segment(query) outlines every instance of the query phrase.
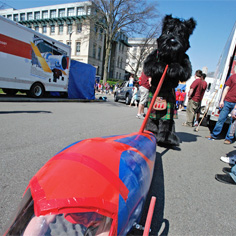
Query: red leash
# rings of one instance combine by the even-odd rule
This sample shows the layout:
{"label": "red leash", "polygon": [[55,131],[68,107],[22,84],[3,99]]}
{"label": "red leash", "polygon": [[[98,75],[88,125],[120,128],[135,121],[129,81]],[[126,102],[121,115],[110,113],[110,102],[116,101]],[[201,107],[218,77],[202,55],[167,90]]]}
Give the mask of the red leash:
{"label": "red leash", "polygon": [[154,94],[150,105],[147,112],[143,122],[139,131],[139,133],[143,133],[143,132],[145,128],[150,114],[155,101],[157,96],[158,95],[162,85],[165,78],[166,73],[168,68],[168,66],[167,64],[160,80],[156,90]]}

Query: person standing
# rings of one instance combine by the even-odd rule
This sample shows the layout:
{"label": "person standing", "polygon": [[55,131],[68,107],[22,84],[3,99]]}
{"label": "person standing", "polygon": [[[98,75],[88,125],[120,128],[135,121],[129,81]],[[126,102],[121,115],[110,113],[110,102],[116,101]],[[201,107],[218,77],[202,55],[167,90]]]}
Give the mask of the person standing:
{"label": "person standing", "polygon": [[[212,132],[209,136],[205,136],[210,140],[213,140],[217,138],[221,132],[224,124],[227,118],[229,113],[231,113],[234,108],[236,104],[236,74],[229,76],[229,78],[224,85],[226,85],[223,91],[219,106],[219,107],[223,109],[221,111],[217,122]],[[231,134],[230,132],[233,119],[231,116],[231,123],[225,138],[224,144],[231,144],[234,140],[234,134]]]}
{"label": "person standing", "polygon": [[142,71],[142,73],[140,79],[140,85],[139,89],[140,93],[140,100],[138,108],[138,114],[137,112],[136,118],[144,118],[145,115],[144,112],[145,103],[148,101],[149,91],[149,90],[151,86],[151,77],[146,76]]}
{"label": "person standing", "polygon": [[134,83],[134,75],[132,73],[131,76],[129,78],[129,87],[133,87]]}
{"label": "person standing", "polygon": [[182,90],[181,94],[180,92],[179,103],[179,110],[182,110],[183,108],[183,104],[185,100],[186,94],[185,90]]}
{"label": "person standing", "polygon": [[138,95],[140,94],[139,89],[139,85],[137,81],[134,85],[133,90],[132,98],[129,106],[131,107],[133,103],[134,103],[137,108],[138,106],[138,101],[140,96]]}
{"label": "person standing", "polygon": [[202,79],[202,72],[201,70],[197,70],[195,73],[195,81],[191,84],[190,89],[188,93],[188,101],[186,113],[187,117],[187,121],[182,124],[184,126],[191,127],[193,126],[194,118],[195,115],[201,104],[202,94],[204,94],[205,91],[207,87],[203,82]]}
{"label": "person standing", "polygon": [[181,90],[179,89],[177,89],[176,93],[175,91],[176,99],[176,107],[178,110],[179,106],[180,98]]}
{"label": "person standing", "polygon": [[[200,104],[200,105],[197,111],[196,115],[196,119],[194,123],[194,126],[198,126],[198,122],[200,117],[201,103]],[[207,82],[205,81],[206,75],[204,72],[202,75],[202,77],[201,77],[205,87],[207,87]],[[201,95],[201,101],[202,101],[205,91],[206,90],[204,90]]]}

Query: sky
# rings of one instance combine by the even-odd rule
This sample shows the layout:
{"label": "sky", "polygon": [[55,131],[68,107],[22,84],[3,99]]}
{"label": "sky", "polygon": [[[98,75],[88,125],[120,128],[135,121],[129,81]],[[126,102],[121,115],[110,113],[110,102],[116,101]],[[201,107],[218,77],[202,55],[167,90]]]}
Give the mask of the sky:
{"label": "sky", "polygon": [[[172,14],[172,16],[184,19],[194,18],[197,23],[197,25],[193,33],[190,37],[190,44],[191,48],[186,52],[189,56],[192,64],[193,73],[198,69],[202,69],[203,67],[207,67],[209,72],[214,72],[216,68],[218,61],[233,27],[236,21],[236,0],[163,0],[148,0],[157,4],[157,9],[160,16],[160,20],[167,14]],[[9,7],[12,7],[16,9],[20,9],[67,3],[76,2],[76,0],[0,0],[0,5],[4,3]]]}

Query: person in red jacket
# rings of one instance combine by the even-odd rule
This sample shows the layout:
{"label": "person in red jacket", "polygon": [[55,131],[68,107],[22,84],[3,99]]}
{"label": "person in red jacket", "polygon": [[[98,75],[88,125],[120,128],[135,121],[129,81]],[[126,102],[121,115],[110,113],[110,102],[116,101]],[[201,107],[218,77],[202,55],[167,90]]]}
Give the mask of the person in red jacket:
{"label": "person in red jacket", "polygon": [[180,92],[179,101],[179,110],[182,110],[183,108],[183,104],[185,100],[186,94],[185,90],[182,90],[181,94]]}
{"label": "person in red jacket", "polygon": [[176,93],[175,91],[176,99],[176,104],[177,110],[179,107],[179,103],[180,99],[179,101],[180,97],[181,91],[180,89],[177,89]]}

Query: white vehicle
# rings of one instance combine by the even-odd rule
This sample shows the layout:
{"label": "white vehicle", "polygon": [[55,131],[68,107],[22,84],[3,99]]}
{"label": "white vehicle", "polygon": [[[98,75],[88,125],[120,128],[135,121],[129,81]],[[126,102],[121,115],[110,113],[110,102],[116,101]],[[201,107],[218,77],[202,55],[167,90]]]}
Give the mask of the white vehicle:
{"label": "white vehicle", "polygon": [[[204,114],[207,107],[212,94],[211,95],[211,90],[212,84],[213,84],[215,79],[211,77],[206,77],[205,80],[207,83],[207,88],[204,94],[201,104],[200,114],[202,115]],[[186,94],[188,94],[191,85],[195,79],[194,75],[193,77],[192,75],[190,79],[186,81],[186,86],[185,88]],[[184,102],[184,106],[187,106],[188,98],[186,95],[186,97]]]}
{"label": "white vehicle", "polygon": [[[218,119],[220,111],[219,106],[223,90],[224,89],[226,80],[233,74],[236,74],[236,23],[235,23],[230,35],[224,48],[223,52],[220,57],[214,76],[215,78],[214,82],[211,87],[210,94],[208,101],[209,102],[215,93],[216,93],[207,115],[208,115],[208,119],[214,124]],[[226,121],[229,122],[229,119]]]}
{"label": "white vehicle", "polygon": [[42,97],[46,91],[66,93],[68,88],[68,83],[70,60],[70,47],[62,43],[28,28],[17,23],[0,16],[0,29],[1,27],[0,36],[0,87],[8,94],[14,94],[18,91],[23,91],[32,97]]}

